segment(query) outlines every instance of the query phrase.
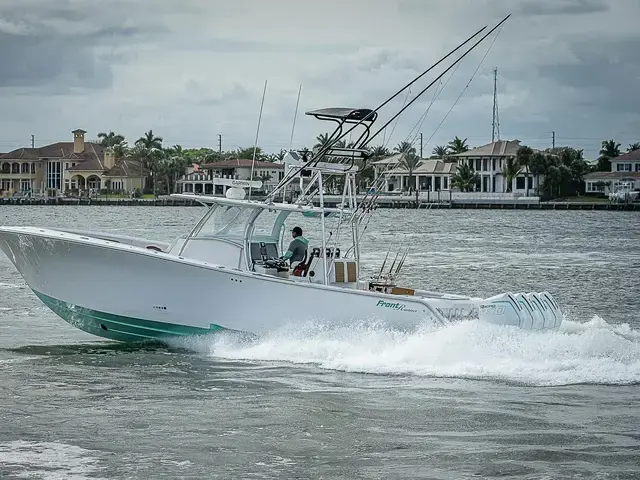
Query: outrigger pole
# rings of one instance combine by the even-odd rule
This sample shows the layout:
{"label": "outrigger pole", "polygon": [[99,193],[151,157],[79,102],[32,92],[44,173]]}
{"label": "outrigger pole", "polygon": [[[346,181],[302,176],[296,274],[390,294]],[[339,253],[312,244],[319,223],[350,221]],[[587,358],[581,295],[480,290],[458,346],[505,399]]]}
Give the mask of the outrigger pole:
{"label": "outrigger pole", "polygon": [[[401,114],[413,103],[438,81],[452,68],[458,63],[485,39],[505,22],[512,15],[509,14],[500,22],[484,35],[471,47],[452,64],[420,92],[386,123],[371,136],[363,142],[360,148],[364,148],[367,144],[390,124],[394,120]],[[353,214],[352,218],[356,215],[358,210],[362,208],[364,213],[367,208],[367,197],[370,195],[368,191],[360,204],[359,202],[358,208]],[[370,200],[369,205],[370,207],[371,201]]]}
{"label": "outrigger pole", "polygon": [[359,148],[363,148],[374,138],[409,107],[413,103],[446,74],[450,70],[474,49],[484,40],[503,24],[509,18],[511,14],[509,14],[500,22],[484,35],[453,63],[420,92],[409,102],[371,136],[362,143]]}
{"label": "outrigger pole", "polygon": [[[416,77],[410,82],[386,100],[375,109],[367,114],[366,116],[341,135],[325,146],[308,161],[303,165],[299,167],[292,176],[291,172],[283,178],[269,196],[270,197],[276,193],[283,184],[285,184],[302,170],[309,167],[316,162],[341,139],[351,132],[365,121],[374,116],[379,110],[385,106],[401,93],[452,55],[476,37],[488,27],[486,25],[476,32]],[[480,43],[486,36],[475,44]]]}

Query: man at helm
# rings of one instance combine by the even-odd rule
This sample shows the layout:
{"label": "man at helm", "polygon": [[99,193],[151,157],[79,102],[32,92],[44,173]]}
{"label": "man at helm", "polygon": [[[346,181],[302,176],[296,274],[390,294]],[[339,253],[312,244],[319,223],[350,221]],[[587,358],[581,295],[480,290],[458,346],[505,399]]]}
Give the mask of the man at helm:
{"label": "man at helm", "polygon": [[306,255],[308,244],[308,240],[302,236],[302,230],[299,226],[295,226],[292,231],[292,235],[293,239],[283,257],[286,261],[288,259],[292,267],[294,263],[298,263],[304,260]]}

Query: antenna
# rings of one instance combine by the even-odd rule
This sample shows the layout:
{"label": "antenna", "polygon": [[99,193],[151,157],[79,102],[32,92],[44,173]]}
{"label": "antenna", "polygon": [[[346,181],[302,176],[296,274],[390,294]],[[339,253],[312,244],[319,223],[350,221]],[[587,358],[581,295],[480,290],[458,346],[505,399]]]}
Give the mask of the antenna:
{"label": "antenna", "polygon": [[289,151],[291,150],[292,146],[293,139],[298,109],[302,84],[299,87],[298,95],[296,105],[293,122],[290,140],[289,147]]}
{"label": "antenna", "polygon": [[[257,149],[257,145],[262,114],[264,102],[267,86],[267,80],[265,80],[264,88],[263,93],[260,110],[254,146],[253,156],[250,177],[249,181],[253,181],[254,170],[255,160]],[[248,200],[252,199],[251,198],[252,184],[250,184],[249,189],[248,196]]]}
{"label": "antenna", "polygon": [[492,132],[492,143],[500,139],[500,134],[499,113],[498,109],[497,86],[497,67],[493,70],[494,76],[494,80],[493,103],[493,109]]}

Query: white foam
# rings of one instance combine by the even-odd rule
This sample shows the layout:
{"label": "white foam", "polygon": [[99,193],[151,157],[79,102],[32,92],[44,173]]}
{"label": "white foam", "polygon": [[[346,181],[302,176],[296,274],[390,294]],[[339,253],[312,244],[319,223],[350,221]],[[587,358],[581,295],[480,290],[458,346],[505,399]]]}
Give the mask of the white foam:
{"label": "white foam", "polygon": [[413,333],[400,332],[366,324],[347,328],[331,328],[316,324],[297,325],[276,331],[255,341],[239,340],[231,335],[218,333],[208,337],[196,339],[179,339],[171,343],[219,358],[239,360],[282,361],[294,364],[312,364],[325,369],[378,374],[409,374],[422,376],[491,379],[542,386],[585,383],[622,385],[640,382],[640,332],[626,325],[610,325],[597,316],[590,321],[582,323],[565,320],[558,331],[528,331],[513,327],[498,326],[478,321],[461,322],[444,327],[428,327]]}
{"label": "white foam", "polygon": [[91,478],[96,479],[95,473],[100,469],[97,459],[92,456],[94,452],[75,446],[57,442],[32,442],[19,440],[6,443],[0,443],[0,464],[17,478],[39,478],[51,480],[67,480]]}

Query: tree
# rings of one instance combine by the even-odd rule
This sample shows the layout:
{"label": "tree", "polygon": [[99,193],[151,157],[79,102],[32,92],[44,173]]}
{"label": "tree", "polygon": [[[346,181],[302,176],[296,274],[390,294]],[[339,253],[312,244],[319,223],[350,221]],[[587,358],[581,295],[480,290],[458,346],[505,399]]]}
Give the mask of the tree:
{"label": "tree", "polygon": [[416,155],[416,150],[412,143],[408,141],[403,141],[398,144],[394,149],[397,153],[412,154]]}
{"label": "tree", "polygon": [[521,172],[521,168],[516,158],[508,157],[502,170],[502,174],[505,179],[505,192],[509,193],[512,192],[513,179]]}
{"label": "tree", "polygon": [[538,192],[540,195],[540,176],[546,172],[548,164],[547,156],[544,152],[536,151],[530,158],[528,167],[531,174],[533,174],[536,179],[536,183]]}
{"label": "tree", "polygon": [[135,143],[136,145],[140,145],[148,150],[158,149],[162,149],[163,138],[155,136],[151,128],[145,135],[139,138]]}
{"label": "tree", "polygon": [[549,149],[543,154],[538,154],[538,152],[532,156],[532,172],[535,167],[539,172],[545,176],[539,188],[541,195],[547,198],[555,198],[574,195],[582,189],[584,175],[588,172],[589,168],[583,157],[583,151],[568,147],[557,147],[559,148]]}
{"label": "tree", "polygon": [[528,197],[528,190],[529,184],[528,180],[530,172],[530,165],[533,154],[533,150],[529,146],[523,145],[517,150],[516,157],[517,162],[519,166],[525,169],[526,195]]}
{"label": "tree", "polygon": [[456,154],[465,152],[469,150],[467,143],[466,145],[467,137],[463,140],[456,136],[453,140],[448,143],[449,154]]}
{"label": "tree", "polygon": [[611,159],[616,157],[620,155],[620,143],[616,143],[614,139],[603,141],[601,145],[600,156],[598,160],[597,171],[611,171]]}
{"label": "tree", "polygon": [[101,145],[105,147],[113,147],[124,143],[126,144],[124,135],[116,134],[112,131],[108,133],[102,132],[98,133],[98,137],[101,141]]}
{"label": "tree", "polygon": [[[409,179],[409,190],[410,192],[415,188],[415,184],[413,180],[413,171],[418,167],[421,162],[420,157],[416,154],[412,152],[408,152],[403,155],[402,159],[399,163],[400,167],[408,171]],[[407,141],[402,143],[408,143]],[[412,147],[414,151],[416,149]]]}
{"label": "tree", "polygon": [[629,144],[629,147],[627,148],[627,152],[631,152],[633,151],[640,150],[640,142],[636,142],[636,143]]}
{"label": "tree", "polygon": [[371,150],[371,159],[381,159],[389,155],[390,154],[388,150],[385,146],[381,145],[374,147]]}
{"label": "tree", "polygon": [[440,158],[444,159],[448,155],[449,151],[449,147],[446,145],[437,145],[433,148],[432,153],[436,158]]}
{"label": "tree", "polygon": [[456,172],[451,177],[451,186],[463,192],[471,192],[476,185],[480,180],[480,175],[466,163],[461,164],[463,165],[458,165]]}
{"label": "tree", "polygon": [[321,133],[323,134],[319,134],[316,138],[316,144],[314,145],[314,149],[321,149],[328,145],[329,143],[330,135],[327,133]]}
{"label": "tree", "polygon": [[[254,159],[254,147],[245,147],[243,148],[238,148],[236,151],[236,157],[239,159]],[[268,156],[264,152],[261,147],[255,147],[255,161],[262,161]]]}

